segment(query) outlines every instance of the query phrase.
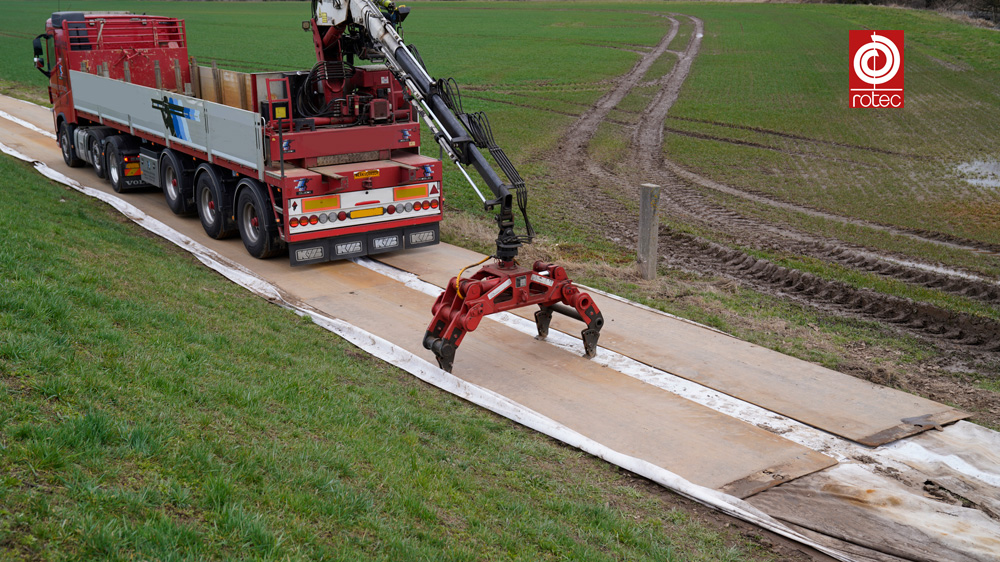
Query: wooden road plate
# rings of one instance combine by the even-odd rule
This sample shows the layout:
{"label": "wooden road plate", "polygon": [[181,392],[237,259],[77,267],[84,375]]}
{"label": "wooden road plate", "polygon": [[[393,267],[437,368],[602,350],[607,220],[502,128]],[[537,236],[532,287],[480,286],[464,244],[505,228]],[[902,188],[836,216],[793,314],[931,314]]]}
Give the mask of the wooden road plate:
{"label": "wooden road plate", "polygon": [[[773,434],[574,355],[494,322],[483,322],[477,330],[466,337],[458,351],[453,371],[461,379],[491,389],[617,451],[652,462],[696,483],[744,498],[770,487],[836,464],[835,460]],[[351,262],[292,269],[277,260],[251,263],[238,253],[227,257],[241,260],[306,305],[378,335],[432,362],[434,357],[421,344],[434,299]]]}
{"label": "wooden road plate", "polygon": [[[776,352],[688,322],[597,295],[592,294],[606,321],[598,344],[620,354],[804,423],[869,446],[878,446],[933,427],[966,418],[968,414],[947,406],[899,391],[877,385]],[[379,261],[409,272],[441,288],[464,267],[479,262],[484,255],[443,244],[437,246],[378,256]],[[557,314],[553,318],[551,327],[578,337],[583,324]],[[514,311],[520,316],[533,320],[534,308]],[[472,267],[466,276],[476,272]]]}

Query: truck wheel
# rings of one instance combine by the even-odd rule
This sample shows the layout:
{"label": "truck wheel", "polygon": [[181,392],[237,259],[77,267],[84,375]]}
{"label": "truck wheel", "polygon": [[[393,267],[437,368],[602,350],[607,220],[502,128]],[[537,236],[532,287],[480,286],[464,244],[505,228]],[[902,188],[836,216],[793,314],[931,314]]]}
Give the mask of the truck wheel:
{"label": "truck wheel", "polygon": [[198,173],[195,185],[195,200],[198,214],[205,232],[213,239],[222,239],[230,237],[235,233],[235,225],[224,209],[227,207],[221,181],[212,169],[203,169]]}
{"label": "truck wheel", "polygon": [[98,178],[105,179],[107,175],[105,154],[103,152],[100,140],[95,138],[91,138],[90,143],[90,148],[89,153],[91,157],[91,163]]}
{"label": "truck wheel", "polygon": [[59,135],[59,142],[64,160],[67,166],[75,168],[82,166],[85,162],[78,157],[72,141],[73,141],[75,127],[64,121],[60,126]]}
{"label": "truck wheel", "polygon": [[106,145],[105,154],[105,167],[108,179],[113,189],[117,193],[123,193],[129,191],[124,182],[124,163],[119,144],[118,138],[116,137],[109,140]]}
{"label": "truck wheel", "polygon": [[279,253],[282,249],[277,226],[267,197],[258,181],[246,178],[239,183],[236,213],[237,223],[241,238],[249,254],[254,257],[261,259],[271,257]]}
{"label": "truck wheel", "polygon": [[195,211],[192,199],[192,190],[183,168],[177,156],[173,151],[167,149],[162,152],[159,169],[161,176],[160,181],[169,207],[178,216],[191,216]]}

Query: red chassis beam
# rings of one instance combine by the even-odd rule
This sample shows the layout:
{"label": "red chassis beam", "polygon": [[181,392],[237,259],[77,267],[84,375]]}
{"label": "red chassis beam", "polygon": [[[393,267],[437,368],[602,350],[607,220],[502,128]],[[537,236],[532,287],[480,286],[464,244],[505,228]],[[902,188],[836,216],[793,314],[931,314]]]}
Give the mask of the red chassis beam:
{"label": "red chassis beam", "polygon": [[484,316],[527,306],[538,305],[535,317],[539,337],[547,336],[552,313],[558,312],[585,322],[587,326],[581,333],[587,357],[593,357],[604,321],[601,313],[591,297],[574,286],[562,267],[538,261],[531,270],[520,268],[512,261],[485,266],[469,279],[452,278],[445,291],[437,299],[432,308],[434,316],[424,337],[423,346],[434,353],[441,368],[450,373],[455,354],[466,333],[475,330]]}

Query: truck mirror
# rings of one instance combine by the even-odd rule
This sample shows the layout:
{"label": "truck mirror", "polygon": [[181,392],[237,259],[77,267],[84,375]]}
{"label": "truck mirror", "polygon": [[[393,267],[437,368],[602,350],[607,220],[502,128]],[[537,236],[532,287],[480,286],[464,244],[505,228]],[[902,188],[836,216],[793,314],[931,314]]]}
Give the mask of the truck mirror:
{"label": "truck mirror", "polygon": [[45,54],[41,42],[42,39],[48,39],[52,37],[47,34],[40,34],[33,40],[34,62],[35,67],[47,77],[50,77],[51,71],[45,68],[45,59],[43,58]]}

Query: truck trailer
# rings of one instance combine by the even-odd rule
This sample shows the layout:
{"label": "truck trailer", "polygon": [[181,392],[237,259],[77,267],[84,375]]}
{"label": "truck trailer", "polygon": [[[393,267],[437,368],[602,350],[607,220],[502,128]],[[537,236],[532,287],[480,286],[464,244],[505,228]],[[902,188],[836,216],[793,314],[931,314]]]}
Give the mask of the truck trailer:
{"label": "truck trailer", "polygon": [[262,259],[287,251],[293,266],[437,244],[442,213],[442,161],[419,154],[421,132],[416,110],[398,81],[384,65],[357,66],[324,48],[315,20],[308,22],[319,60],[311,69],[283,72],[240,73],[196,66],[189,58],[183,19],[123,13],[55,12],[46,23],[46,32],[34,40],[36,66],[48,75],[55,130],[67,166],[91,165],[117,192],[160,187],[170,208],[177,215],[198,215],[207,235],[218,240],[238,234],[251,255]]}
{"label": "truck trailer", "polygon": [[[301,25],[311,35],[318,62],[307,71],[211,74],[189,61],[183,20],[121,13],[53,12],[45,32],[34,39],[35,66],[50,78],[49,93],[63,158],[70,167],[88,163],[119,192],[149,186],[161,188],[171,209],[179,215],[198,214],[206,233],[217,240],[238,233],[250,254],[262,259],[287,249],[293,266],[438,244],[442,207],[442,161],[420,155],[421,119],[436,142],[479,195],[487,210],[496,210],[497,238],[493,260],[468,278],[453,277],[432,306],[433,317],[422,340],[442,368],[450,372],[459,343],[488,315],[533,305],[539,336],[546,337],[553,313],[561,313],[586,323],[581,335],[586,356],[594,356],[604,320],[595,302],[570,281],[563,267],[540,262],[524,268],[516,260],[520,246],[532,240],[525,183],[494,138],[488,118],[481,112],[465,112],[455,80],[431,78],[415,48],[404,43],[398,29],[411,10],[387,0],[312,0],[312,18]],[[466,170],[475,170],[493,197],[486,199]],[[526,235],[515,232],[514,204],[522,214]],[[481,150],[486,150],[507,179],[503,181]]]}

